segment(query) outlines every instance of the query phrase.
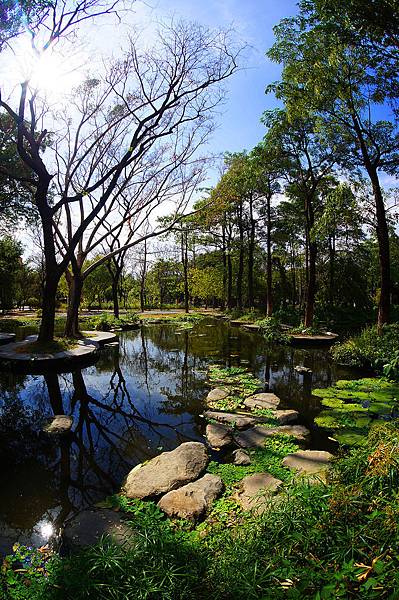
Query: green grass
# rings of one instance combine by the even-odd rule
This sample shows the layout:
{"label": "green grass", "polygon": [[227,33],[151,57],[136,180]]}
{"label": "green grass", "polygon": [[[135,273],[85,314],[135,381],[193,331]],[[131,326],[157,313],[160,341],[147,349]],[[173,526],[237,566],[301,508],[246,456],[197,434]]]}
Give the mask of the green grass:
{"label": "green grass", "polygon": [[[124,511],[136,533],[129,548],[120,547],[105,540],[75,556],[61,559],[56,556],[48,560],[28,550],[18,549],[17,554],[25,556],[22,561],[15,555],[6,559],[0,573],[0,597],[5,600],[206,600],[301,600],[372,599],[393,600],[399,597],[399,427],[397,422],[379,423],[372,427],[365,445],[352,450],[334,462],[327,483],[313,486],[301,480],[286,484],[275,502],[260,516],[244,513],[233,499],[225,496],[217,501],[205,522],[191,530],[185,522],[173,522],[163,516],[154,503],[114,498],[114,507]],[[236,482],[224,471],[225,483],[234,487]]]}

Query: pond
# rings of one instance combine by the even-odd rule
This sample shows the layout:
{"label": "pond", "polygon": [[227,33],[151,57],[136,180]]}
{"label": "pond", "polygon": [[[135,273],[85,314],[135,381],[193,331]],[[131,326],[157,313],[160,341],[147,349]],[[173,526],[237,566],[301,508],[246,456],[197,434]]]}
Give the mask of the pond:
{"label": "pond", "polygon": [[[327,349],[305,349],[279,346],[269,349],[260,335],[246,332],[223,321],[209,318],[202,321],[189,330],[174,324],[143,325],[140,330],[120,333],[120,348],[104,349],[95,366],[60,374],[51,371],[45,375],[29,375],[0,370],[0,451],[1,473],[0,516],[0,554],[8,552],[14,542],[36,545],[43,545],[69,516],[83,508],[92,505],[120,488],[124,478],[133,466],[186,441],[204,440],[205,421],[200,416],[204,408],[203,400],[209,388],[205,382],[208,364],[218,363],[227,366],[245,366],[282,399],[281,408],[294,408],[300,412],[300,421],[312,430],[311,448],[333,450],[335,446],[326,433],[314,424],[313,420],[320,410],[319,400],[311,396],[311,387],[331,386],[337,379],[354,378],[356,374],[336,367],[331,363]],[[72,434],[56,439],[42,433],[43,423],[54,414],[72,414],[74,421]],[[293,370],[296,365],[303,365],[313,370],[312,382]]]}

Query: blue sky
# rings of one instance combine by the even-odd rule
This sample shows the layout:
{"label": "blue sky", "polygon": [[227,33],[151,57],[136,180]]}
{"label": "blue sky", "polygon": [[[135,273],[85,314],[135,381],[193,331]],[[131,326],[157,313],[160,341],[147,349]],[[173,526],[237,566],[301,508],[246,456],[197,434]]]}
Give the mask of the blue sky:
{"label": "blue sky", "polygon": [[[250,149],[263,137],[264,129],[260,121],[263,111],[276,105],[274,98],[265,94],[265,86],[280,77],[280,67],[270,62],[264,55],[273,42],[273,27],[283,18],[297,13],[296,1],[292,0],[283,0],[279,2],[272,0],[147,0],[143,3],[139,0],[134,6],[134,12],[131,16],[122,18],[126,26],[126,20],[139,29],[144,28],[152,22],[171,17],[193,20],[210,27],[232,27],[243,42],[249,45],[246,60],[242,70],[229,80],[227,102],[223,105],[218,128],[214,133],[210,146],[211,151],[218,154],[228,151],[239,151],[243,149]],[[103,44],[115,50],[118,45],[114,27],[96,21],[97,39],[101,38]]]}

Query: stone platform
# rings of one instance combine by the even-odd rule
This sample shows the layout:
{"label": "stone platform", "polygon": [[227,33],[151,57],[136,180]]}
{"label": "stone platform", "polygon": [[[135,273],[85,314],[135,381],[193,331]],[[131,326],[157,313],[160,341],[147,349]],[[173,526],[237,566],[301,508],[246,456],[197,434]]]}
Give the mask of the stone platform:
{"label": "stone platform", "polygon": [[8,343],[0,348],[0,368],[16,368],[31,372],[44,371],[55,368],[62,371],[64,367],[69,368],[73,365],[85,366],[91,364],[97,360],[98,351],[105,345],[118,340],[117,336],[113,333],[94,331],[83,332],[84,337],[76,340],[76,347],[66,350],[56,352],[38,353],[31,353],[27,351],[20,351],[26,344],[37,340],[37,335],[28,336],[24,341]]}

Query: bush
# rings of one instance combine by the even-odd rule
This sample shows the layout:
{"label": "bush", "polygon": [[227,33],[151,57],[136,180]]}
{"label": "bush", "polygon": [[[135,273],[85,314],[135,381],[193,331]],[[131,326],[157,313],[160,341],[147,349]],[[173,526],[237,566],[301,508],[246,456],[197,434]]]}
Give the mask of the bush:
{"label": "bush", "polygon": [[112,314],[108,313],[103,313],[97,316],[82,319],[85,328],[93,330],[104,331],[110,331],[111,329],[120,328],[126,327],[127,325],[134,324],[138,323],[139,319],[138,315],[134,313],[127,313],[117,318]]}
{"label": "bush", "polygon": [[262,334],[267,342],[271,343],[282,344],[286,344],[290,342],[290,336],[284,333],[281,326],[280,322],[274,317],[265,317],[265,318],[256,322],[256,323],[260,328]]}
{"label": "bush", "polygon": [[383,373],[384,365],[390,362],[399,346],[399,323],[388,325],[384,325],[381,334],[378,333],[377,326],[369,327],[363,330],[361,334],[335,346],[332,350],[332,355],[335,361],[344,365],[373,369],[378,373]]}

